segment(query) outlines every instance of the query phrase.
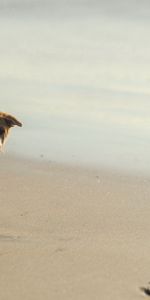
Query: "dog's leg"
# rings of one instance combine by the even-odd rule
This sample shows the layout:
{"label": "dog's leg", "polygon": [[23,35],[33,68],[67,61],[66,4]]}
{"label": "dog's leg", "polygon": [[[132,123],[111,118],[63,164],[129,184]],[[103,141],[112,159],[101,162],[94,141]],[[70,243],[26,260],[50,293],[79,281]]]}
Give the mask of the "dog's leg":
{"label": "dog's leg", "polygon": [[3,144],[0,138],[0,153],[3,153]]}

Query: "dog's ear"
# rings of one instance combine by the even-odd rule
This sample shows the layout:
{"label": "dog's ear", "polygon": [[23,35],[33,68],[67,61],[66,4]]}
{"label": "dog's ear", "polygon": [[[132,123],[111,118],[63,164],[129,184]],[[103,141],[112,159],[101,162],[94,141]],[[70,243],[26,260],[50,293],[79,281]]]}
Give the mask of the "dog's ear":
{"label": "dog's ear", "polygon": [[16,118],[11,115],[7,115],[7,113],[4,117],[4,119],[8,127],[12,127],[16,125],[20,127],[22,127],[22,123],[16,119]]}

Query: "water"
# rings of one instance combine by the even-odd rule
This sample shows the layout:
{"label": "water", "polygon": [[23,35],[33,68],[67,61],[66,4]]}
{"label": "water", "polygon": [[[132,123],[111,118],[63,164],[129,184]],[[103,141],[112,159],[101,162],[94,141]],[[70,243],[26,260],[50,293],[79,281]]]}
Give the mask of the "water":
{"label": "water", "polygon": [[23,128],[15,128],[6,146],[8,152],[39,158],[67,162],[89,164],[100,166],[126,169],[141,172],[150,172],[150,90],[149,86],[150,74],[149,68],[150,64],[150,41],[149,37],[150,19],[150,5],[149,0],[137,1],[112,1],[64,0],[54,1],[50,0],[30,1],[5,0],[0,6],[0,37],[1,41],[0,54],[1,111],[7,111],[13,114],[23,122]]}

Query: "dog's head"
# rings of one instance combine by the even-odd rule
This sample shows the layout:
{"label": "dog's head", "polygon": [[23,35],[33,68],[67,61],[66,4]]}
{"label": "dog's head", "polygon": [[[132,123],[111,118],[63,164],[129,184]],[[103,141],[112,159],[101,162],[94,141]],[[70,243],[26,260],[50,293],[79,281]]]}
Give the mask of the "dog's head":
{"label": "dog's head", "polygon": [[21,122],[19,122],[16,118],[11,115],[4,113],[0,112],[0,149],[1,149],[9,132],[10,129],[16,125],[20,127],[22,126]]}

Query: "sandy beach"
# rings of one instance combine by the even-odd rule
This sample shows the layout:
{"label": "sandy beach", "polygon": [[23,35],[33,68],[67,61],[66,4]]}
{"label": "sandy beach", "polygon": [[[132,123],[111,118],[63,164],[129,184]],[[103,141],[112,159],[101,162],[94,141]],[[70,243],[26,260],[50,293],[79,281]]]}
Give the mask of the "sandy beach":
{"label": "sandy beach", "polygon": [[42,162],[14,158],[4,154],[0,158],[1,162],[0,177],[0,200],[1,204],[0,217],[0,299],[5,300],[43,300],[81,299],[90,300],[103,299],[107,300],[134,299],[143,299],[144,294],[139,288],[146,287],[150,278],[150,256],[149,252],[150,246],[149,232],[150,224],[149,212],[150,208],[149,196],[150,192],[149,177],[130,176],[113,172],[61,165],[51,162]]}

